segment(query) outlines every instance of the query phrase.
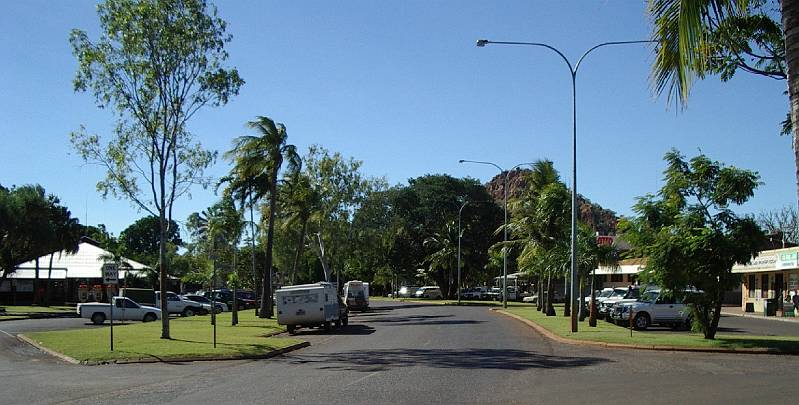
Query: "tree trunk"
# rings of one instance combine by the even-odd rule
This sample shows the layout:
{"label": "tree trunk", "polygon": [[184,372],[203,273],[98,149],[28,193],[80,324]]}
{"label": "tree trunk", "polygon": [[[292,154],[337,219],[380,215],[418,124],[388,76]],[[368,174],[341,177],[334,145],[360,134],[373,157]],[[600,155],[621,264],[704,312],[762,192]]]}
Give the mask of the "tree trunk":
{"label": "tree trunk", "polygon": [[566,287],[566,295],[565,293],[566,298],[564,306],[564,311],[563,316],[570,316],[571,314],[571,293],[570,295],[571,288],[569,288],[569,282],[568,280],[569,276],[568,274],[564,276],[564,282]]}
{"label": "tree trunk", "polygon": [[537,288],[538,298],[536,304],[536,308],[539,312],[543,310],[544,306],[544,296],[543,279],[542,274],[538,274]]}
{"label": "tree trunk", "polygon": [[52,268],[54,255],[54,251],[50,256],[48,268],[48,274],[47,283],[45,286],[45,306],[49,306],[51,302],[51,297],[52,293],[51,286]]}
{"label": "tree trunk", "polygon": [[717,331],[721,313],[722,302],[724,293],[720,292],[715,298],[714,306],[710,321],[704,331],[704,339],[715,339],[715,335]]}
{"label": "tree trunk", "polygon": [[161,339],[171,339],[170,334],[167,295],[168,285],[166,261],[166,252],[167,230],[168,224],[165,217],[165,213],[162,204],[159,217],[160,221],[159,244],[159,279],[160,301],[160,307],[162,311],[162,328]]}
{"label": "tree trunk", "polygon": [[276,185],[277,179],[273,177],[270,189],[270,201],[266,248],[265,269],[263,280],[263,290],[261,307],[259,316],[262,318],[273,318],[272,275],[272,255],[274,232],[274,224],[277,199],[277,189]]}
{"label": "tree trunk", "polygon": [[[234,326],[238,324],[238,307],[237,290],[238,278],[234,276],[236,281],[233,286],[233,310],[231,318],[231,325]],[[236,248],[234,245],[233,256],[233,273],[237,275],[237,253]]]}
{"label": "tree trunk", "polygon": [[799,26],[793,24],[799,22],[799,2],[792,0],[781,0],[781,5],[782,25],[785,39],[785,56],[787,68],[787,77],[792,125],[792,141],[795,164],[795,170],[797,189],[797,196],[799,199]]}
{"label": "tree trunk", "polygon": [[579,306],[578,319],[583,322],[587,316],[586,312],[585,299],[584,301],[585,293],[585,277],[580,275],[579,284],[579,301],[578,299]]}
{"label": "tree trunk", "polygon": [[33,304],[38,305],[40,300],[39,299],[39,276],[40,276],[39,272],[40,270],[39,259],[38,256],[35,260],[35,276],[33,286]]}
{"label": "tree trunk", "polygon": [[[259,287],[258,282],[261,278],[258,273],[256,269],[256,263],[255,240],[256,236],[254,230],[254,226],[253,213],[254,205],[251,190],[249,194],[250,204],[250,225],[251,247],[251,272],[254,282],[255,286],[254,291],[254,298],[257,304],[259,292]],[[256,308],[256,316],[258,316],[258,308]]]}
{"label": "tree trunk", "polygon": [[556,316],[556,314],[552,300],[554,293],[554,286],[552,282],[552,277],[550,273],[547,282],[546,307],[546,316]]}
{"label": "tree trunk", "polygon": [[589,326],[596,327],[597,323],[596,313],[597,309],[596,303],[595,284],[595,274],[593,274],[591,278],[591,292],[590,309],[589,322]]}
{"label": "tree trunk", "polygon": [[291,279],[291,284],[294,285],[295,283],[297,271],[302,253],[304,245],[304,240],[307,229],[308,218],[304,217],[302,220],[302,226],[301,231],[299,237],[297,241],[297,245],[295,255],[292,266]]}

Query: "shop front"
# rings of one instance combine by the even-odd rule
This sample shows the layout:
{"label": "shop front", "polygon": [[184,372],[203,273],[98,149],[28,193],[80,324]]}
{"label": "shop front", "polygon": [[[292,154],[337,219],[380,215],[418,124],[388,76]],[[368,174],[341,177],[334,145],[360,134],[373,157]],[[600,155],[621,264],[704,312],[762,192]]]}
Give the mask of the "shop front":
{"label": "shop front", "polygon": [[736,264],[733,268],[733,273],[741,274],[743,278],[741,292],[741,309],[746,312],[752,312],[764,314],[771,316],[783,314],[787,310],[791,312],[793,307],[792,300],[793,296],[799,294],[799,248],[791,248],[763,251],[747,265]]}

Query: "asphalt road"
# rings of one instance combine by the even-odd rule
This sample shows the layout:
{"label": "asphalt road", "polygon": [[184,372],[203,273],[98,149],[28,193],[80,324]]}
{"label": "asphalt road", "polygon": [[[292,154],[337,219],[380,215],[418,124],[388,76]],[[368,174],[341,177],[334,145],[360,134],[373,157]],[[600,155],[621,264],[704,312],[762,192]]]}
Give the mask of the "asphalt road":
{"label": "asphalt road", "polygon": [[[60,363],[0,333],[0,403],[112,403],[116,404],[183,403],[199,404],[278,403],[549,403],[568,404],[642,402],[649,404],[698,403],[785,403],[799,395],[799,385],[792,376],[799,368],[799,356],[745,355],[614,350],[555,344],[520,323],[479,307],[426,306],[376,302],[374,312],[352,315],[350,328],[327,335],[313,330],[300,335],[312,343],[310,347],[268,360],[95,366],[77,366]],[[0,328],[11,334],[27,327],[14,323]]]}

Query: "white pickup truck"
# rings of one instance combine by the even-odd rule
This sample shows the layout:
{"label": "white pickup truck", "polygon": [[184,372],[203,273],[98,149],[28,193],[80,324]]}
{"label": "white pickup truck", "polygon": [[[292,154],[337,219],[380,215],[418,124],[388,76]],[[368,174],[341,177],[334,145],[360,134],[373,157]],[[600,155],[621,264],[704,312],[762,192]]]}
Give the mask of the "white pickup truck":
{"label": "white pickup truck", "polygon": [[[145,322],[150,322],[161,318],[161,311],[157,308],[147,306],[143,306],[126,297],[113,297],[114,308],[113,315],[113,320],[139,320]],[[111,304],[105,303],[94,302],[90,303],[77,304],[77,312],[80,317],[90,319],[93,323],[98,325],[103,324],[106,320],[111,319]]]}

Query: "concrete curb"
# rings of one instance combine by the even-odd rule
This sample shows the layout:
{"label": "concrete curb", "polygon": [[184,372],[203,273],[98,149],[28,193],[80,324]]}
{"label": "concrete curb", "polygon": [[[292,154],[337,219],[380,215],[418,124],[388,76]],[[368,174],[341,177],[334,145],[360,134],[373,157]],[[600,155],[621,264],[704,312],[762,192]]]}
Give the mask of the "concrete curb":
{"label": "concrete curb", "polygon": [[659,351],[694,352],[719,353],[750,354],[778,354],[799,355],[799,351],[784,350],[773,348],[743,348],[739,349],[733,348],[707,347],[677,346],[653,345],[641,345],[617,343],[610,343],[594,341],[572,339],[560,336],[552,332],[532,321],[522,317],[505,311],[501,309],[489,309],[492,311],[512,318],[524,323],[542,335],[549,339],[560,343],[581,346],[587,346],[618,349],[646,350]]}
{"label": "concrete curb", "polygon": [[[9,321],[21,320],[28,319],[42,319],[65,318],[76,318],[79,316],[73,312],[59,312],[57,313],[30,313],[10,314],[0,315],[0,322]],[[18,317],[20,318],[6,319],[2,319],[6,317]]]}
{"label": "concrete curb", "polygon": [[24,335],[19,334],[15,337],[21,341],[28,344],[54,357],[71,364],[77,364],[90,366],[110,364],[128,364],[151,363],[189,362],[200,361],[221,361],[232,360],[265,359],[273,357],[310,346],[309,341],[302,342],[279,349],[274,350],[260,355],[247,355],[239,356],[235,355],[212,357],[183,357],[130,359],[99,361],[80,361],[71,357],[55,351],[44,346]]}
{"label": "concrete curb", "polygon": [[61,360],[71,364],[81,364],[81,362],[71,357],[55,351],[46,347],[42,345],[30,338],[22,334],[18,334],[14,336],[20,341],[28,344],[36,348],[41,351],[46,353]]}

